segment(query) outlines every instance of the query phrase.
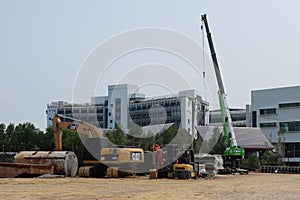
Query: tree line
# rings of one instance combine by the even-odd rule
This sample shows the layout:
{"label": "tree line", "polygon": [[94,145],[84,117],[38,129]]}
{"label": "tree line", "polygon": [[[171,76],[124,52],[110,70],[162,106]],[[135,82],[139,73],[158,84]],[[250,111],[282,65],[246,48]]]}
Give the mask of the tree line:
{"label": "tree line", "polygon": [[[17,126],[11,123],[7,126],[1,122],[0,127],[0,147],[3,152],[13,152],[35,150],[46,150],[44,151],[54,150],[55,146],[53,133],[51,127],[49,127],[44,131],[41,130],[35,127],[32,123],[27,122],[25,123],[19,123]],[[63,130],[63,145],[66,150],[81,150],[82,146],[81,141],[77,133],[69,130]]]}
{"label": "tree line", "polygon": [[[49,151],[54,150],[55,146],[53,133],[51,127],[49,127],[44,131],[41,130],[35,127],[32,123],[27,122],[16,125],[11,123],[7,126],[1,122],[0,127],[0,147],[3,152],[14,152],[34,150],[40,150]],[[180,144],[180,148],[189,148],[192,140],[191,135],[183,129],[179,129],[173,126],[157,134],[150,132],[146,133],[142,133],[142,128],[138,126],[133,126],[126,135],[120,128],[118,128],[111,130],[105,134],[112,143],[117,146],[135,146],[141,148],[146,151],[151,151],[151,145],[155,143],[163,146],[170,143],[173,144]],[[69,130],[63,130],[63,150],[69,150],[77,152],[82,152],[84,148],[82,138],[79,133]]]}

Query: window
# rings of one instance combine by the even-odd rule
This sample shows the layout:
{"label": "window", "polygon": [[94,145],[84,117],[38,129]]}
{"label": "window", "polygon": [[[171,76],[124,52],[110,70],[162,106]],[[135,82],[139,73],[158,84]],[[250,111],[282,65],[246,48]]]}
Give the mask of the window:
{"label": "window", "polygon": [[285,157],[300,157],[300,143],[286,143],[285,152]]}
{"label": "window", "polygon": [[265,109],[260,109],[260,115],[271,115],[276,114],[276,108],[269,108]]}
{"label": "window", "polygon": [[276,127],[276,122],[271,122],[269,123],[260,123],[260,127],[264,128],[271,127]]}
{"label": "window", "polygon": [[252,113],[252,127],[257,127],[257,113],[258,112],[254,111]]}
{"label": "window", "polygon": [[116,98],[115,101],[115,120],[117,124],[120,124],[121,122],[121,98]]}
{"label": "window", "polygon": [[103,108],[97,108],[96,112],[99,113],[103,113]]}
{"label": "window", "polygon": [[292,103],[283,103],[279,104],[279,108],[291,108],[300,107],[300,102],[294,102]]}
{"label": "window", "polygon": [[300,132],[300,121],[296,121],[292,122],[280,122],[279,125],[280,123],[280,128],[284,128],[286,131],[287,132]]}

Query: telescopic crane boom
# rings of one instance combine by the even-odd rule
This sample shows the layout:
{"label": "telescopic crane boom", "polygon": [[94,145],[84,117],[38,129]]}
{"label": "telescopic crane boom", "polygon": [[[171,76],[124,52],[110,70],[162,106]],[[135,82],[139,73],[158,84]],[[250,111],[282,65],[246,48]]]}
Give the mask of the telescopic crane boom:
{"label": "telescopic crane boom", "polygon": [[243,157],[245,153],[244,149],[243,148],[239,148],[237,142],[235,132],[233,128],[232,121],[228,105],[224,87],[218,62],[211,35],[208,23],[206,16],[206,14],[205,14],[201,16],[201,19],[204,24],[206,30],[208,42],[210,50],[214,68],[218,84],[219,89],[218,93],[220,106],[222,115],[222,120],[223,126],[224,136],[227,142],[230,142],[230,147],[228,147],[224,153],[225,156],[239,156]]}

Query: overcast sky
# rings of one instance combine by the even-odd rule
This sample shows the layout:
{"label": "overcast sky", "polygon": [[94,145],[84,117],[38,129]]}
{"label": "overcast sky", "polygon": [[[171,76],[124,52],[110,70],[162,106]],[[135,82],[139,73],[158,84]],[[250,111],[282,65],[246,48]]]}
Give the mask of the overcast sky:
{"label": "overcast sky", "polygon": [[[46,105],[54,101],[62,100],[71,102],[74,84],[81,65],[96,46],[118,33],[133,29],[147,27],[159,27],[177,31],[186,35],[201,44],[202,38],[199,18],[201,14],[207,14],[221,69],[230,107],[244,108],[246,104],[250,103],[250,91],[257,89],[300,85],[299,73],[300,51],[300,28],[299,24],[300,14],[300,2],[293,0],[215,1],[210,0],[184,1],[163,1],[159,0],[143,1],[138,0],[134,1],[72,1],[8,1],[0,0],[0,7],[0,98],[0,124],[31,122],[44,131],[46,127]],[[129,63],[129,59],[134,60],[134,56],[128,57],[118,61],[116,68]],[[117,81],[112,77],[107,84],[113,84]]]}

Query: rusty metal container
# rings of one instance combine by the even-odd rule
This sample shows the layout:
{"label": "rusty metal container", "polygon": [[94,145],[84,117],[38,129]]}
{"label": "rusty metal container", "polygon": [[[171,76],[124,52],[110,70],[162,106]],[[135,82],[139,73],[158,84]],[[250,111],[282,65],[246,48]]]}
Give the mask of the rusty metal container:
{"label": "rusty metal container", "polygon": [[7,178],[22,177],[24,176],[29,177],[33,177],[45,174],[53,174],[54,172],[54,166],[50,165],[32,164],[18,163],[4,162],[0,162],[0,178]]}
{"label": "rusty metal container", "polygon": [[15,157],[15,162],[19,163],[36,164],[46,164],[54,166],[54,174],[72,176],[70,177],[76,176],[78,168],[78,160],[76,155],[74,152],[66,151],[23,151],[18,153]]}

